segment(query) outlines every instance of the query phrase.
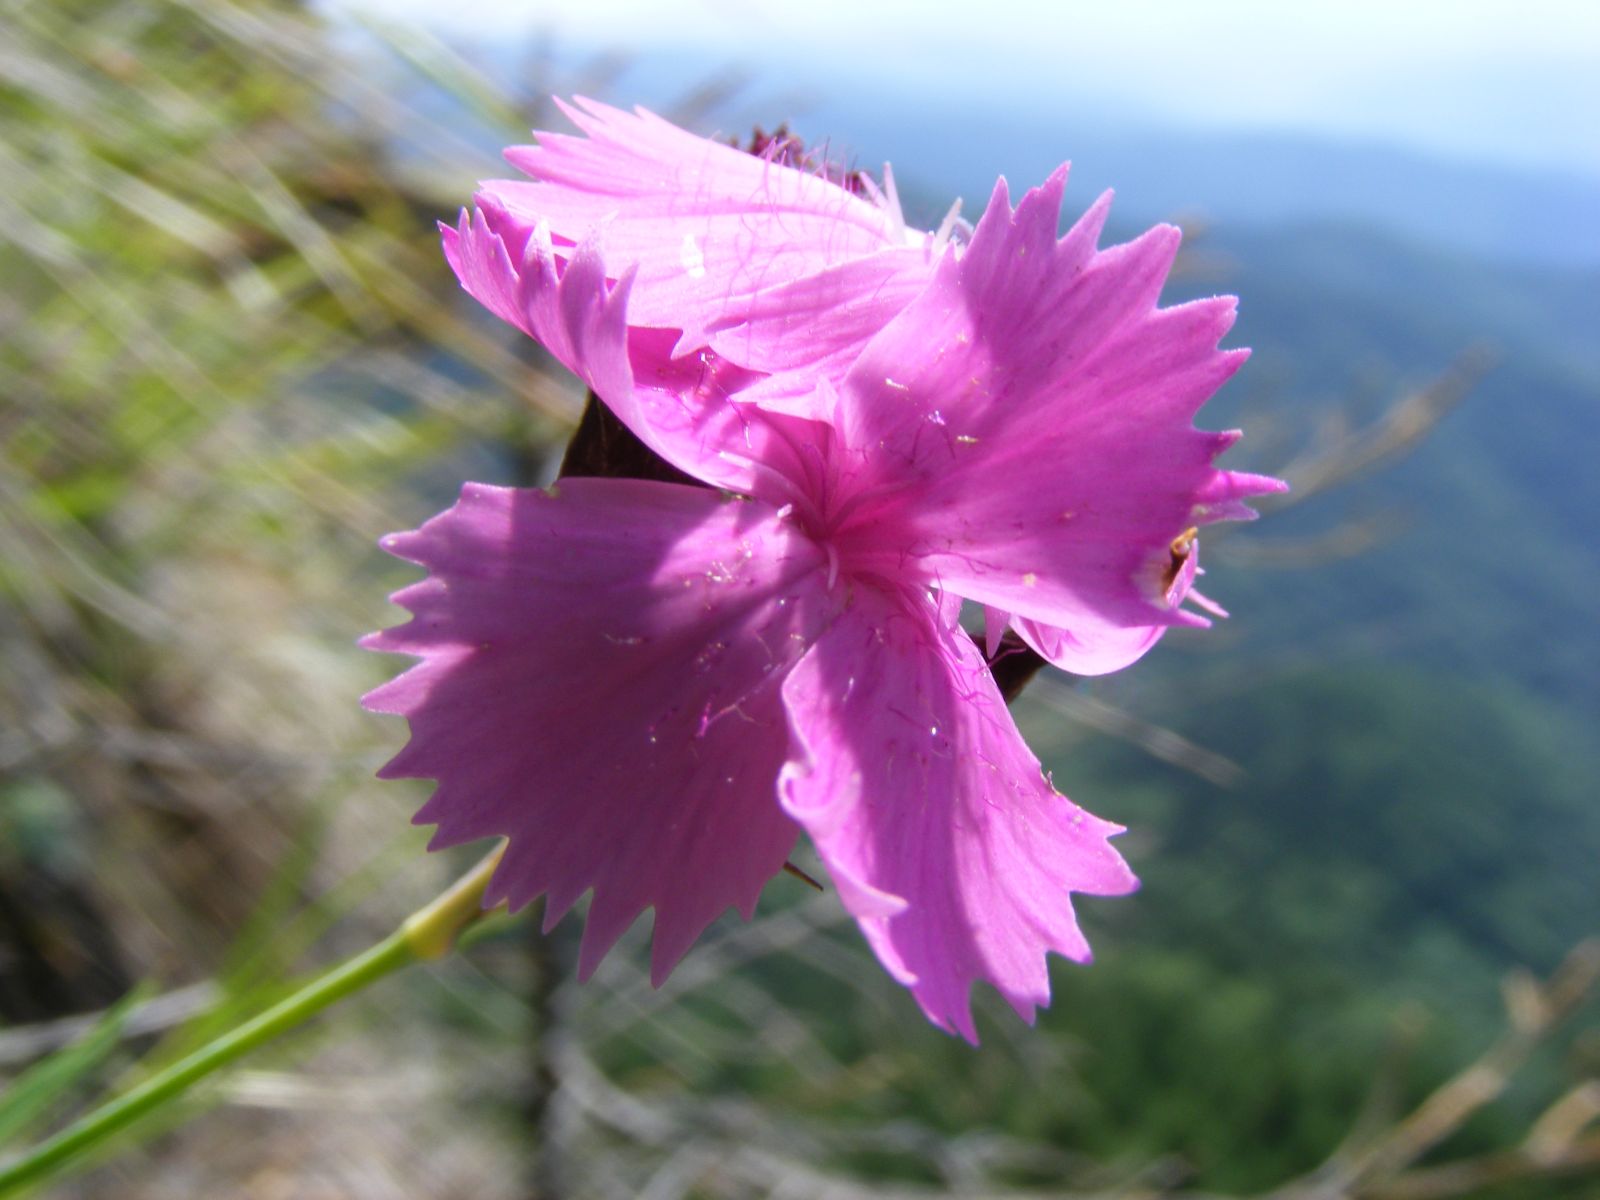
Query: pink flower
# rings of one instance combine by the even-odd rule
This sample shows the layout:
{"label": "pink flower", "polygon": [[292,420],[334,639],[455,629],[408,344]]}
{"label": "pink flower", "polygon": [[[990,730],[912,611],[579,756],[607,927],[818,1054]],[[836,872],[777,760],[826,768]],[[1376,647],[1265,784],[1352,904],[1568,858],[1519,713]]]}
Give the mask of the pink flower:
{"label": "pink flower", "polygon": [[[1058,795],[1019,736],[979,650],[954,621],[963,597],[1010,617],[1030,642],[1081,671],[1123,666],[1169,625],[1208,623],[1182,607],[1196,570],[1191,525],[1251,515],[1241,499],[1282,485],[1212,465],[1237,435],[1195,431],[1191,417],[1244,357],[1215,347],[1232,322],[1232,300],[1154,307],[1178,240],[1170,228],[1098,251],[1103,202],[1057,239],[1064,168],[1012,209],[1002,180],[966,248],[900,245],[840,186],[698,140],[657,120],[598,111],[594,141],[548,139],[527,164],[550,183],[498,186],[539,218],[532,224],[485,206],[446,235],[446,250],[465,287],[493,311],[537,337],[663,459],[719,490],[640,480],[571,479],[546,492],[468,485],[455,507],[384,546],[431,573],[394,597],[415,616],[366,644],[422,660],[366,699],[370,708],[408,716],[413,738],[383,773],[439,780],[417,821],[437,824],[436,846],[505,834],[510,843],[489,897],[521,905],[545,893],[547,928],[592,888],[579,968],[586,977],[642,910],[654,907],[653,977],[659,983],[708,923],[731,905],[747,915],[803,828],[880,960],[937,1024],[976,1040],[968,998],[973,981],[989,981],[1026,1020],[1049,998],[1046,951],[1088,960],[1070,894],[1121,895],[1136,882],[1107,839],[1121,830]],[[916,295],[887,304],[851,299],[867,278]],[[612,284],[599,243],[629,268]],[[692,244],[691,270],[665,253]],[[799,367],[775,362],[792,338]],[[831,315],[820,297],[833,294],[849,311]]]}

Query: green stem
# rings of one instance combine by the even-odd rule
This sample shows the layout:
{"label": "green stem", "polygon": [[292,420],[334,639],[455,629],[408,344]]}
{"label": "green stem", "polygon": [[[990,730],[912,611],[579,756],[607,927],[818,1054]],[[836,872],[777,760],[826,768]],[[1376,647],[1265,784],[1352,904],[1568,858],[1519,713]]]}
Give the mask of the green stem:
{"label": "green stem", "polygon": [[442,895],[407,919],[393,934],[309,984],[270,1009],[165,1068],[131,1090],[89,1114],[0,1170],[0,1198],[47,1178],[66,1160],[100,1143],[213,1072],[302,1023],[329,1006],[409,964],[441,957],[451,948],[457,935],[483,915],[482,895],[502,852],[499,848]]}

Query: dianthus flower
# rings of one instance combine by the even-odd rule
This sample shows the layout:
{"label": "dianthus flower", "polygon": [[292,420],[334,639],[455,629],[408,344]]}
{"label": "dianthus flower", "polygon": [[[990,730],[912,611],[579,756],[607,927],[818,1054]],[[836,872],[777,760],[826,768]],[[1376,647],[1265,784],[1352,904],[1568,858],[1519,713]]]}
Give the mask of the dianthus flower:
{"label": "dianthus flower", "polygon": [[1178,240],[1168,227],[1100,251],[1104,199],[1058,239],[1064,168],[1012,207],[1002,179],[965,247],[906,231],[881,208],[823,177],[700,140],[652,117],[589,107],[589,140],[557,137],[511,156],[541,182],[490,185],[444,244],[466,290],[573,370],[650,449],[709,488],[637,479],[566,479],[547,491],[467,485],[455,507],[383,545],[431,574],[394,596],[414,617],[366,644],[421,659],[366,703],[410,718],[412,738],[383,774],[439,781],[416,820],[437,825],[436,846],[504,834],[509,846],[488,897],[519,906],[545,894],[547,928],[592,890],[578,969],[586,977],[644,908],[654,908],[652,976],[659,983],[709,923],[731,905],[747,916],[804,829],[880,961],[937,1024],[976,1040],[968,996],[975,980],[990,982],[1026,1020],[1049,998],[1046,951],[1088,960],[1070,894],[1121,895],[1136,881],[1107,839],[1121,831],[1058,794],[1019,735],[979,649],[956,621],[963,598],[987,607],[993,631],[1008,620],[1051,660],[1089,672],[1125,665],[1170,625],[1207,623],[1182,607],[1196,574],[1194,525],[1251,515],[1241,499],[1281,485],[1212,465],[1237,434],[1196,431],[1191,417],[1244,357],[1215,347],[1232,322],[1231,298],[1155,307]]}

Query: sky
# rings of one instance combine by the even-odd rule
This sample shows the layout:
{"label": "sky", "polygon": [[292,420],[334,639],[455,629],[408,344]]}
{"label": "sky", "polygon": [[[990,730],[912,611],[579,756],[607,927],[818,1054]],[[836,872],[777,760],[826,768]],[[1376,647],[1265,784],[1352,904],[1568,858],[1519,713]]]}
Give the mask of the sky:
{"label": "sky", "polygon": [[665,51],[798,84],[849,77],[982,106],[1072,104],[1086,97],[1117,106],[1130,122],[1215,130],[1288,131],[1391,144],[1448,158],[1600,176],[1600,4],[1584,0],[1339,0],[1134,0],[1121,4],[1028,0],[700,0],[473,0],[471,4],[441,5],[435,0],[336,0],[386,17],[425,25],[448,38],[498,42],[544,33],[559,51]]}

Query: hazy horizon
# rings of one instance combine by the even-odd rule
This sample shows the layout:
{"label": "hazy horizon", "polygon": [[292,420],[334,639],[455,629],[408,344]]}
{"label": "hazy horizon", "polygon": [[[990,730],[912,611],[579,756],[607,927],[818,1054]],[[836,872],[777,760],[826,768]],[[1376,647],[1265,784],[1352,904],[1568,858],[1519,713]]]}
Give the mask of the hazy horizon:
{"label": "hazy horizon", "polygon": [[411,0],[335,0],[329,8],[359,8],[384,18],[423,25],[450,41],[482,44],[541,38],[562,62],[602,52],[665,52],[706,72],[743,72],[762,92],[792,95],[840,85],[939,97],[948,104],[996,109],[1025,102],[1035,110],[1096,108],[1115,113],[1117,124],[1212,134],[1294,134],[1412,151],[1438,159],[1600,179],[1600,9],[1534,0],[1524,4],[1428,2],[1393,8],[1370,2],[1285,8],[1242,0],[1198,7],[1166,0],[1119,8],[1004,2],[989,5],[984,22],[968,23],[948,0],[866,6],[816,0],[800,10],[764,2],[737,6],[705,0],[665,10],[632,0],[547,0],[536,7],[498,0],[455,10]]}

